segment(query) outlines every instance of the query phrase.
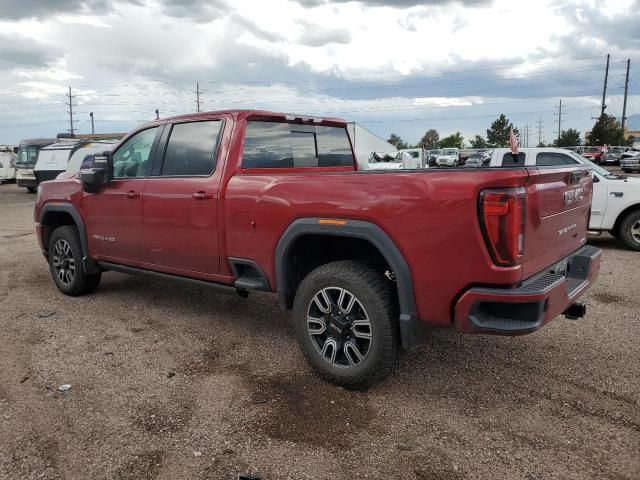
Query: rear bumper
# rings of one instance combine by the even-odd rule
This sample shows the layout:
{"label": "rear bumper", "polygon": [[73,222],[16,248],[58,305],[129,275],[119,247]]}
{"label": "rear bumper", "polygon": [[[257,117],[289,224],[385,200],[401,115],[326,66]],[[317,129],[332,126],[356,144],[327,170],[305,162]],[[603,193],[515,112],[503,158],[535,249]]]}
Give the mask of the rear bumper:
{"label": "rear bumper", "polygon": [[455,307],[455,326],[458,330],[469,333],[485,333],[515,335],[529,333],[537,330],[562,313],[580,297],[596,280],[599,270],[602,251],[592,246],[584,246],[561,261],[523,282],[519,287],[508,289],[475,287],[468,290],[460,297]]}
{"label": "rear bumper", "polygon": [[17,185],[20,187],[24,187],[29,188],[29,187],[33,188],[37,187],[37,182],[34,177],[33,179],[25,178],[17,178]]}

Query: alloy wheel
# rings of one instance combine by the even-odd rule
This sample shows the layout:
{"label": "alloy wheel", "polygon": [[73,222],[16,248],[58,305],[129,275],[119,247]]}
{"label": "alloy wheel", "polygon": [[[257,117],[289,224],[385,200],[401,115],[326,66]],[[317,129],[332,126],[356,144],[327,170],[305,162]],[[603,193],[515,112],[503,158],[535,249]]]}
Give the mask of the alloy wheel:
{"label": "alloy wheel", "polygon": [[53,254],[53,265],[57,278],[62,284],[67,286],[72,284],[75,278],[76,268],[75,262],[70,244],[65,239],[58,239],[54,245]]}
{"label": "alloy wheel", "polygon": [[343,288],[331,286],[321,289],[312,298],[307,310],[306,327],[315,348],[324,360],[337,367],[346,368],[353,367],[361,363],[367,356],[372,344],[372,328],[370,320],[362,304],[353,293]]}
{"label": "alloy wheel", "polygon": [[631,226],[631,235],[634,240],[639,243],[640,243],[640,219]]}

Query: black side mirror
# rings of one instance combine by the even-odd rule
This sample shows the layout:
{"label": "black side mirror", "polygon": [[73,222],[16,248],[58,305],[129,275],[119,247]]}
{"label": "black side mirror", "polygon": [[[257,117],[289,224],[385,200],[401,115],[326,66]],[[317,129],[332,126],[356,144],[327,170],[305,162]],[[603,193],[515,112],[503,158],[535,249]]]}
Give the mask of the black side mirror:
{"label": "black side mirror", "polygon": [[83,168],[80,172],[80,177],[84,191],[88,193],[97,193],[101,187],[109,182],[112,177],[112,167],[111,152],[105,152],[102,154],[97,154],[93,156],[93,165],[88,168]]}

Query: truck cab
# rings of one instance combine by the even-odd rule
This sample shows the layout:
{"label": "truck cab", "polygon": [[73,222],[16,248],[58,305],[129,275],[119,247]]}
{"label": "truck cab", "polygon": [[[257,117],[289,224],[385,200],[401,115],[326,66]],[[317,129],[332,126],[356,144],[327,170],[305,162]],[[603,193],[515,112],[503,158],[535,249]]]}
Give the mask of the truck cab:
{"label": "truck cab", "polygon": [[518,157],[514,156],[509,149],[495,149],[490,165],[497,167],[502,167],[519,163],[525,166],[536,166],[542,168],[550,168],[566,166],[584,165],[592,168],[593,184],[593,197],[589,225],[589,230],[596,232],[608,232],[623,242],[631,249],[640,251],[640,178],[615,175],[587,158],[567,149],[557,148],[521,148]]}

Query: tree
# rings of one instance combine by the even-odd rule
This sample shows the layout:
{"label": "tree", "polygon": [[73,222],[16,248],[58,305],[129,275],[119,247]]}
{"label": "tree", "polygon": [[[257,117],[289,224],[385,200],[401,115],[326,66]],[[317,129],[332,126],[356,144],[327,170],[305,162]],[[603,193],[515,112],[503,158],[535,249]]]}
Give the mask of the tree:
{"label": "tree", "polygon": [[434,129],[428,129],[416,146],[419,147],[430,150],[439,148],[439,141],[440,139],[438,131]]}
{"label": "tree", "polygon": [[514,134],[518,136],[518,131],[503,113],[491,124],[491,128],[487,130],[487,138],[488,144],[497,147],[506,147],[509,143],[509,132],[510,128],[513,128]]}
{"label": "tree", "polygon": [[475,135],[475,138],[470,140],[471,147],[475,149],[484,148],[486,148],[488,145],[485,139],[479,135]]}
{"label": "tree", "polygon": [[408,144],[398,135],[394,133],[392,133],[387,141],[389,143],[393,145],[398,149],[404,149],[408,148]]}
{"label": "tree", "polygon": [[589,145],[597,146],[606,145],[619,145],[624,143],[624,133],[620,124],[615,117],[607,114],[602,114],[595,123],[587,140]]}
{"label": "tree", "polygon": [[566,130],[562,130],[560,138],[555,140],[553,144],[556,147],[566,147],[579,145],[580,139],[580,132],[575,129],[571,128]]}
{"label": "tree", "polygon": [[440,148],[463,148],[464,139],[460,132],[456,132],[455,134],[452,134],[442,139],[439,144]]}

